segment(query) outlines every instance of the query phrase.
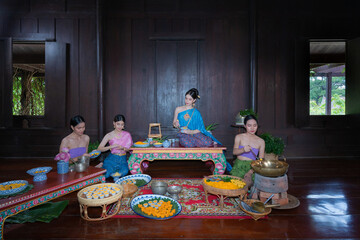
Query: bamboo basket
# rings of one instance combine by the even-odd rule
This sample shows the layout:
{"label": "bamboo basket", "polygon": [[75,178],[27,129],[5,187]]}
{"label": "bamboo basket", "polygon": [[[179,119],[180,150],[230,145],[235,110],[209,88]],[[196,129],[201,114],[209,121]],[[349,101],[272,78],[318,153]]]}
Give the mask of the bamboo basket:
{"label": "bamboo basket", "polygon": [[123,196],[123,198],[131,198],[133,195],[138,189],[138,187],[134,184],[121,184],[121,187],[122,185],[124,191]]}
{"label": "bamboo basket", "polygon": [[[206,203],[209,204],[207,194],[209,193],[215,195],[219,197],[220,201],[219,205],[221,210],[223,209],[224,205],[224,200],[228,197],[238,197],[242,200],[246,194],[248,190],[248,185],[246,185],[242,188],[238,189],[223,189],[214,187],[209,185],[205,183],[206,178],[204,178],[202,182],[203,187],[205,192]],[[245,181],[241,178],[236,176],[228,175],[211,175],[207,177],[222,177],[226,176],[243,181]]]}
{"label": "bamboo basket", "polygon": [[[90,221],[97,221],[106,219],[112,217],[118,213],[120,209],[122,196],[123,196],[124,190],[122,186],[118,184],[112,183],[106,183],[100,184],[92,185],[83,189],[79,191],[77,195],[80,206],[80,216],[84,219]],[[102,186],[109,186],[107,187],[115,186],[120,188],[120,192],[112,196],[101,199],[86,199],[84,192],[89,190],[91,188],[96,187],[100,187]],[[101,207],[102,211],[101,216],[97,218],[93,218],[89,217],[88,212],[88,207]]]}
{"label": "bamboo basket", "polygon": [[[251,211],[247,211],[247,210],[243,208],[241,204],[239,204],[240,209],[255,220],[257,220],[271,213],[272,208],[270,207],[265,208],[265,212],[263,213],[256,213]],[[255,202],[260,202],[259,200],[251,199],[243,199],[245,200],[241,200],[246,203],[250,206]]]}
{"label": "bamboo basket", "polygon": [[[248,189],[248,187],[246,184],[243,188],[237,189],[223,189],[214,187],[209,185],[205,183],[206,178],[204,178],[202,182],[204,189],[208,192],[215,195],[237,196],[241,196],[245,195]],[[236,176],[228,175],[210,175],[209,178],[212,177],[226,177],[226,176],[243,181],[245,181],[241,178]]]}

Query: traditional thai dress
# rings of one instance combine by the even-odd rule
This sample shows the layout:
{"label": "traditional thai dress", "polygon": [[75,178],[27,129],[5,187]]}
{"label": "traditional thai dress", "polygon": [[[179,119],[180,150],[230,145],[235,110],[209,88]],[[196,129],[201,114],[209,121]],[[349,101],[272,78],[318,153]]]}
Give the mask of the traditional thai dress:
{"label": "traditional thai dress", "polygon": [[199,130],[201,133],[194,134],[190,134],[178,133],[179,142],[182,146],[187,147],[206,147],[211,146],[213,141],[217,142],[217,143],[221,144],[212,134],[205,130],[205,128],[202,117],[200,113],[197,109],[194,108],[183,111],[178,114],[178,120],[181,127],[186,127],[190,130]]}
{"label": "traditional thai dress", "polygon": [[[104,160],[103,168],[107,170],[105,176],[107,178],[111,176],[111,174],[118,172],[122,175],[120,176],[124,176],[128,174],[129,170],[128,164],[126,156],[126,151],[114,148],[113,148],[110,153],[108,157]],[[109,145],[118,145],[122,146],[126,148],[130,148],[133,144],[132,138],[129,132],[123,131],[119,135],[109,141]]]}
{"label": "traditional thai dress", "polygon": [[75,158],[81,156],[87,152],[87,151],[86,147],[80,147],[76,148],[73,148],[69,150],[69,153],[71,158]]}
{"label": "traditional thai dress", "polygon": [[[231,171],[230,172],[231,175],[237,176],[241,178],[244,178],[245,174],[249,171],[251,170],[251,162],[255,160],[256,160],[256,156],[258,155],[259,151],[259,149],[251,147],[253,148],[251,148],[254,153],[254,154],[250,152],[245,152],[239,155],[240,156],[246,157],[251,159],[253,160],[242,160],[236,159]],[[239,148],[240,149],[245,147],[240,145]],[[254,181],[254,173],[252,176],[252,177]]]}

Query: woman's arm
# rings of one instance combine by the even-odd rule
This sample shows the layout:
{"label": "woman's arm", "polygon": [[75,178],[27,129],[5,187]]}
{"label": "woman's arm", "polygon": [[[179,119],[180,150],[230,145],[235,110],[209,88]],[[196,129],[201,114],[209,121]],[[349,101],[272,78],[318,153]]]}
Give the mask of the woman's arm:
{"label": "woman's arm", "polygon": [[194,130],[184,129],[186,130],[182,130],[182,133],[189,134],[194,134],[202,132],[196,129]]}
{"label": "woman's arm", "polygon": [[177,119],[179,111],[179,107],[177,107],[174,112],[173,125],[175,128],[179,128],[180,126],[178,119]]}
{"label": "woman's arm", "polygon": [[67,137],[66,137],[62,139],[61,144],[59,148],[59,153],[62,152],[63,147],[64,148],[68,148],[68,141]]}
{"label": "woman's arm", "polygon": [[108,134],[110,133],[106,134],[104,138],[102,140],[97,149],[98,150],[102,152],[109,150],[113,148],[117,147],[117,145],[112,145],[105,147],[105,145],[109,142],[110,138],[110,134]]}
{"label": "woman's arm", "polygon": [[236,156],[241,154],[245,152],[245,147],[240,149],[239,148],[241,140],[241,134],[239,134],[235,136],[233,151],[233,155],[237,155]]}
{"label": "woman's arm", "polygon": [[265,154],[265,143],[263,139],[259,139],[261,140],[260,143],[259,154],[259,158],[263,159]]}

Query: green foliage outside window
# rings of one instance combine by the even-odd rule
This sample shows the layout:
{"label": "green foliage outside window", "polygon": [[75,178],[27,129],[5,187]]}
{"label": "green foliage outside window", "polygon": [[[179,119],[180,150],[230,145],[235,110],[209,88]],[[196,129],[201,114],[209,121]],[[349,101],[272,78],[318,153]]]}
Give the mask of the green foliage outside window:
{"label": "green foliage outside window", "polygon": [[39,116],[43,116],[45,112],[45,79],[42,77],[32,77],[31,82],[30,80],[30,85],[27,92],[23,92],[22,88],[21,77],[16,77],[16,75],[13,79],[13,115],[20,115]]}
{"label": "green foliage outside window", "polygon": [[[310,78],[310,115],[326,115],[326,91],[327,93],[326,84],[326,77],[312,76]],[[331,115],[345,115],[345,77],[339,77],[333,76],[332,79],[331,102]]]}

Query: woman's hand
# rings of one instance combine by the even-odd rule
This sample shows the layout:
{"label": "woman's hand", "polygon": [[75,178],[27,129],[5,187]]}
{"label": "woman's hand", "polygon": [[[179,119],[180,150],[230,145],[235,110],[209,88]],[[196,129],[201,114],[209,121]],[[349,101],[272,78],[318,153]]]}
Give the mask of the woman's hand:
{"label": "woman's hand", "polygon": [[189,134],[193,134],[192,131],[193,130],[185,129],[181,131],[183,132],[181,133]]}
{"label": "woman's hand", "polygon": [[244,148],[244,152],[250,152],[251,150],[251,146],[249,145],[245,145],[247,146],[244,146],[243,150]]}
{"label": "woman's hand", "polygon": [[180,128],[180,125],[178,120],[177,120],[173,122],[173,127],[178,128]]}

